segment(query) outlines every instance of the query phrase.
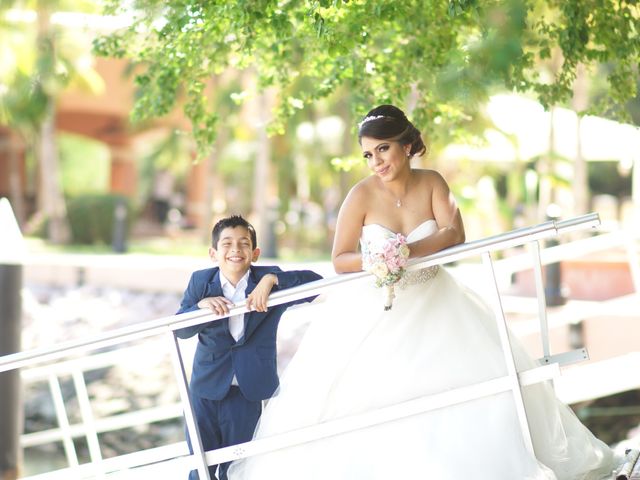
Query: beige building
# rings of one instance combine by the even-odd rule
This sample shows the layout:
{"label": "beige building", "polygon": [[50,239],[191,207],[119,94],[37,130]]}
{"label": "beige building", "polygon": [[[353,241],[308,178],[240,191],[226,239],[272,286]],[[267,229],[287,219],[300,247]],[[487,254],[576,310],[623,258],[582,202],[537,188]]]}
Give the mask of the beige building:
{"label": "beige building", "polygon": [[[97,95],[71,90],[62,95],[57,108],[55,123],[57,131],[78,134],[102,142],[109,147],[110,155],[110,191],[132,197],[136,194],[139,180],[136,158],[139,145],[166,133],[171,128],[189,129],[189,124],[179,113],[157,120],[143,129],[134,129],[128,119],[132,107],[134,91],[133,78],[126,74],[127,64],[126,60],[97,58],[95,68],[106,84],[103,93]],[[25,161],[25,146],[17,135],[13,134],[8,126],[0,126],[0,197],[11,197],[11,161],[17,161],[18,180],[22,186],[21,191],[26,192],[27,183]],[[185,206],[186,221],[193,226],[198,227],[206,223],[204,201],[207,163],[205,159],[191,165],[187,180]],[[26,215],[33,213],[33,207],[29,201],[29,195],[25,193]]]}

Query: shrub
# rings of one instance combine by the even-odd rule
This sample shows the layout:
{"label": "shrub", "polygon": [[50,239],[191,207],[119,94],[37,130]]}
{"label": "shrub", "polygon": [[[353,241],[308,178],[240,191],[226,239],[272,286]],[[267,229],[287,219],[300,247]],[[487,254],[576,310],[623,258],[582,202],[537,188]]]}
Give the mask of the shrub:
{"label": "shrub", "polygon": [[108,245],[112,244],[114,233],[116,209],[121,203],[126,209],[125,232],[127,238],[132,222],[132,207],[129,199],[125,196],[112,194],[91,194],[74,197],[67,200],[67,210],[71,231],[72,243],[79,244],[104,244]]}

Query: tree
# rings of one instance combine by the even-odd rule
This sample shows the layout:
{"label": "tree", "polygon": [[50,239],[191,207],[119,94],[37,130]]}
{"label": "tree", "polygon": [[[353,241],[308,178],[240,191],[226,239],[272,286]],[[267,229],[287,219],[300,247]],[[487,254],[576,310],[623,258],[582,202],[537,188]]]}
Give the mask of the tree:
{"label": "tree", "polygon": [[[73,11],[96,11],[97,4],[85,0],[61,1],[54,2],[41,0],[24,2],[16,1],[3,3],[3,12],[11,6],[23,7],[13,22],[3,18],[2,32],[10,41],[10,47],[0,52],[4,68],[0,80],[0,122],[9,125],[22,136],[26,144],[31,146],[39,168],[38,213],[47,220],[49,239],[55,243],[65,243],[69,238],[69,228],[66,216],[66,209],[62,189],[54,129],[56,101],[66,87],[75,82],[90,90],[97,90],[99,81],[96,72],[85,64],[86,52],[81,48],[82,42],[73,41],[70,34],[58,25],[51,25],[51,15],[58,8]],[[35,23],[29,20],[29,13],[35,13]]]}
{"label": "tree", "polygon": [[[447,3],[440,0],[319,0],[282,2],[275,0],[202,1],[196,0],[134,0],[134,20],[129,28],[97,39],[94,49],[101,55],[132,58],[142,69],[136,80],[142,88],[132,116],[138,119],[167,114],[178,101],[182,102],[203,155],[213,142],[217,117],[206,96],[209,81],[229,67],[256,69],[260,88],[275,87],[278,97],[271,132],[282,132],[285,117],[344,86],[351,92],[352,109],[360,117],[371,105],[388,102],[407,104],[412,92],[415,106],[411,117],[437,135],[454,130],[461,132],[479,103],[495,87],[534,93],[546,107],[570,100],[578,66],[609,65],[606,102],[595,107],[599,111],[624,115],[623,104],[636,95],[637,67],[640,57],[640,15],[635,0],[451,0]],[[110,0],[107,13],[131,14],[131,6]],[[561,61],[555,74],[539,67],[555,54]],[[293,96],[293,85],[302,81],[310,88]]]}

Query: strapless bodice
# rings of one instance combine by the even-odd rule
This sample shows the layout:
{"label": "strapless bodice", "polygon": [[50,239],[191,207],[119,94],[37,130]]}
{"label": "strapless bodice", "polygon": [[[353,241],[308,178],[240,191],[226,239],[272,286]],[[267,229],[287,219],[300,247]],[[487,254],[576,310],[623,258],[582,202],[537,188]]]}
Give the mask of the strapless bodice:
{"label": "strapless bodice", "polygon": [[[397,234],[390,229],[378,223],[364,225],[362,229],[362,233],[360,241],[362,250],[373,249],[377,249],[387,239]],[[405,273],[398,283],[400,288],[410,285],[425,283],[437,274],[439,268],[437,265],[418,270],[415,270]],[[429,219],[419,225],[406,235],[407,243],[412,243],[423,239],[437,232],[438,228],[435,219]]]}
{"label": "strapless bodice", "polygon": [[[397,233],[384,226],[376,223],[364,225],[362,231],[361,241],[374,241],[380,239],[385,239],[395,235]],[[433,219],[429,219],[419,225],[406,235],[407,243],[410,243],[418,241],[437,232],[437,222]]]}

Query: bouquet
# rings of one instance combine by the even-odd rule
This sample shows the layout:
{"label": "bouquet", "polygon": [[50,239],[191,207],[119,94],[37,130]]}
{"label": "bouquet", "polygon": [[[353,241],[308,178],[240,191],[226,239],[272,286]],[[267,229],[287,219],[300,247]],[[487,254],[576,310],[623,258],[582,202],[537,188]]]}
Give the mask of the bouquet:
{"label": "bouquet", "polygon": [[384,288],[384,310],[391,310],[394,294],[394,285],[401,279],[405,272],[405,268],[410,252],[406,239],[402,234],[396,234],[387,238],[380,242],[367,242],[363,245],[362,252],[362,257],[363,269],[373,274],[376,278],[376,286],[380,288]]}

